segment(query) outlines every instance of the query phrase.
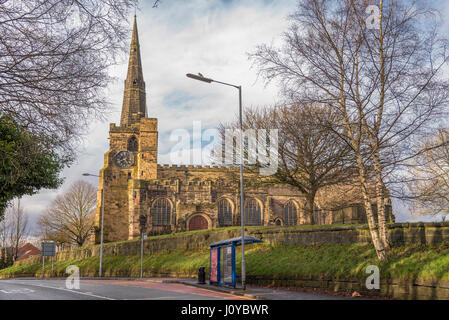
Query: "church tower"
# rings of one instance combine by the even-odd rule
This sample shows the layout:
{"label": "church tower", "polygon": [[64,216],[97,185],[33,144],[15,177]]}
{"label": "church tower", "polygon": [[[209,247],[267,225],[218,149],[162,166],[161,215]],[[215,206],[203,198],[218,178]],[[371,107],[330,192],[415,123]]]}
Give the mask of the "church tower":
{"label": "church tower", "polygon": [[147,117],[145,82],[144,81],[136,17],[134,17],[134,21],[131,41],[127,75],[124,84],[124,91],[120,127],[111,122],[109,133],[109,148],[104,157],[104,166],[100,171],[100,180],[97,198],[97,206],[95,224],[95,242],[100,243],[102,192],[104,192],[104,242],[115,241],[134,238],[139,233],[138,216],[145,213],[139,209],[141,193],[144,198],[145,193],[143,180],[157,179],[157,119]]}

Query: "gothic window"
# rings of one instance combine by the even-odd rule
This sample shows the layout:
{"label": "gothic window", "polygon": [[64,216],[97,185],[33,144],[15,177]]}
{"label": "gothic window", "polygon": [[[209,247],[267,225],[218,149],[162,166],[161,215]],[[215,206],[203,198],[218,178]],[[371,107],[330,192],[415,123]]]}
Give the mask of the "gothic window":
{"label": "gothic window", "polygon": [[289,226],[293,226],[297,224],[297,209],[293,202],[292,201],[288,201],[284,207],[283,215],[284,225]]}
{"label": "gothic window", "polygon": [[261,209],[259,203],[254,199],[249,199],[245,204],[244,210],[244,214],[245,220],[244,219],[245,225],[261,225]]}
{"label": "gothic window", "polygon": [[137,152],[138,150],[138,141],[136,137],[134,136],[132,136],[128,141],[128,151]]}
{"label": "gothic window", "polygon": [[171,210],[171,206],[170,202],[166,199],[157,199],[153,204],[151,211],[152,211],[152,225],[157,226],[166,225],[170,225]]}
{"label": "gothic window", "polygon": [[232,209],[231,204],[227,199],[223,199],[218,202],[218,217],[219,225],[222,227],[227,226],[231,226],[232,224]]}

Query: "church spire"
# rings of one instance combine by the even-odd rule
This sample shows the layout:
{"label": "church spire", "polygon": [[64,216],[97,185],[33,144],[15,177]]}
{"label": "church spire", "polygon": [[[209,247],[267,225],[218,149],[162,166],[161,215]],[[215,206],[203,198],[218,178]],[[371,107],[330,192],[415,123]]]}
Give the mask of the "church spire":
{"label": "church spire", "polygon": [[137,27],[136,16],[134,16],[134,21],[131,44],[127,76],[125,83],[124,97],[123,101],[120,126],[132,125],[139,122],[140,118],[147,116],[146,107],[145,83],[143,79],[143,75],[142,68],[140,50]]}

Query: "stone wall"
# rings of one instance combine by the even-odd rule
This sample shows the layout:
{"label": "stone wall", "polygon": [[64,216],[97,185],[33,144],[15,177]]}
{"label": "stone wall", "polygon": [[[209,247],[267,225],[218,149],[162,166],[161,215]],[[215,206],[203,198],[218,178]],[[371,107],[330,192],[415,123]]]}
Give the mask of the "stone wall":
{"label": "stone wall", "polygon": [[[294,227],[270,227],[250,228],[246,233],[264,241],[270,244],[305,245],[331,243],[367,243],[371,241],[368,226],[336,226]],[[208,230],[195,233],[163,236],[147,238],[144,242],[145,252],[150,253],[166,250],[184,249],[188,250],[208,248],[212,243],[229,238],[240,236],[240,228],[213,231]],[[449,242],[449,223],[397,223],[388,226],[393,244],[437,244],[443,242]],[[125,255],[134,255],[140,253],[140,240],[131,240],[123,242],[109,243],[104,244],[104,256]],[[99,256],[99,245],[89,247],[58,252],[54,260],[58,261],[69,259],[80,259],[92,256]],[[37,256],[17,262],[17,264],[26,264],[39,263],[41,257]]]}
{"label": "stone wall", "polygon": [[[368,226],[364,225],[362,226],[345,226],[313,227],[301,229],[287,228],[267,228],[250,231],[250,234],[255,236],[262,240],[271,244],[287,244],[304,245],[326,243],[366,243],[371,242],[371,237],[369,231]],[[449,223],[397,223],[389,225],[389,232],[393,243],[398,244],[437,244],[445,241],[449,241]]]}
{"label": "stone wall", "polygon": [[440,280],[404,279],[380,279],[380,290],[368,290],[365,284],[365,280],[355,279],[349,279],[311,278],[297,278],[295,279],[282,277],[272,278],[248,275],[246,279],[248,284],[263,286],[277,287],[304,288],[316,288],[320,290],[334,292],[352,292],[356,291],[362,294],[372,296],[379,296],[397,299],[442,300],[449,300],[449,282]]}

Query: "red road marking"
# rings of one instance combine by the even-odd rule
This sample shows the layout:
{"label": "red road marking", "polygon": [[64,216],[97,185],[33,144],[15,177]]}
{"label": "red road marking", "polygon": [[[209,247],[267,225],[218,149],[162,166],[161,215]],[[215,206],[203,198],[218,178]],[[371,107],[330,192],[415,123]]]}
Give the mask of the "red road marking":
{"label": "red road marking", "polygon": [[249,300],[249,298],[225,293],[218,292],[201,288],[194,287],[182,284],[172,283],[163,283],[144,281],[133,281],[111,280],[79,280],[82,282],[90,282],[112,284],[124,286],[131,286],[140,287],[172,292],[187,293],[205,296],[221,298],[225,299],[244,300]]}

